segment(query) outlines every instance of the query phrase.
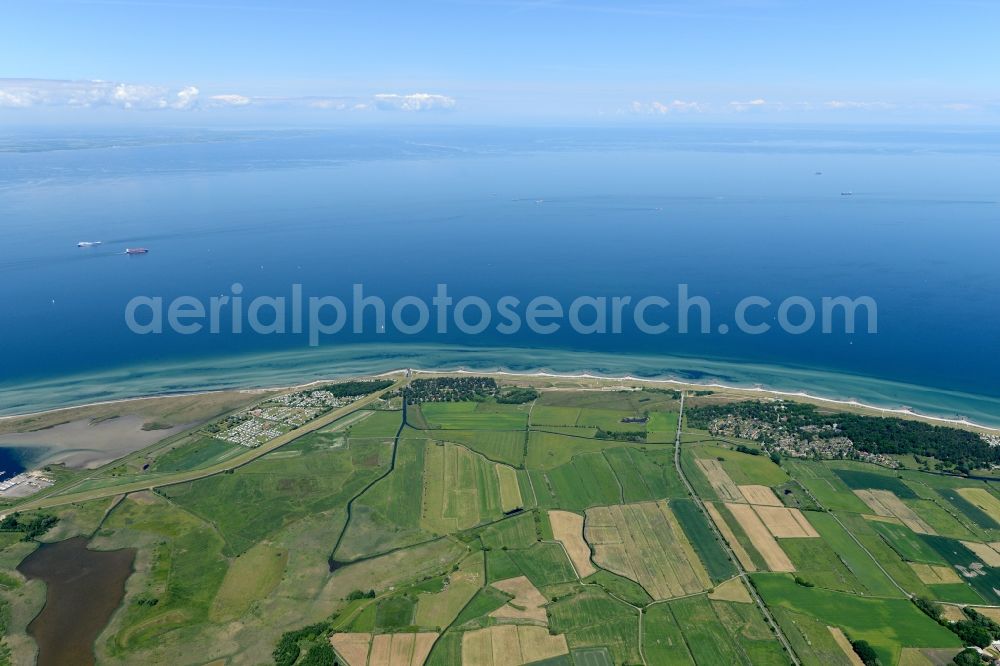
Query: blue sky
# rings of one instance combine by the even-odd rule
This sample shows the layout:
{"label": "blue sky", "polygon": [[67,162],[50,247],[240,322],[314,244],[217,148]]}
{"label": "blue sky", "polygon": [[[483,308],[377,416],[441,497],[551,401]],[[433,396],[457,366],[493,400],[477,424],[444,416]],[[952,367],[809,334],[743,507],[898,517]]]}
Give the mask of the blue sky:
{"label": "blue sky", "polygon": [[0,28],[0,123],[118,120],[175,123],[340,123],[423,118],[439,122],[640,122],[743,121],[994,124],[1000,120],[1000,3],[988,0],[828,2],[761,0],[635,2],[610,0],[358,2],[222,0],[4,0]]}

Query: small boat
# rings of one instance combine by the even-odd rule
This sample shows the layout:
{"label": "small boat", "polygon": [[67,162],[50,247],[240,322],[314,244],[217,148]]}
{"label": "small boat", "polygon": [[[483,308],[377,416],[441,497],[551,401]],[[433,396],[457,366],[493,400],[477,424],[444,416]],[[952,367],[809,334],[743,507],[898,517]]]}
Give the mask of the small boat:
{"label": "small boat", "polygon": [[126,248],[125,253],[129,255],[134,255],[145,254],[149,252],[149,250],[145,248]]}
{"label": "small boat", "polygon": [[852,196],[854,192],[850,191],[843,191],[845,192],[841,192],[841,196]]}
{"label": "small boat", "polygon": [[100,245],[103,243],[100,241],[82,241],[77,243],[77,247],[82,248],[86,248],[95,247]]}

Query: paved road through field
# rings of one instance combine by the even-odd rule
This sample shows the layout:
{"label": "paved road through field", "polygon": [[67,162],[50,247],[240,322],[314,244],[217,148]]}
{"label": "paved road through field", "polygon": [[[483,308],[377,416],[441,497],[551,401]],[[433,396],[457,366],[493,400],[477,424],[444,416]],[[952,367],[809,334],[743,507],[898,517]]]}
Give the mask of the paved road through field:
{"label": "paved road through field", "polygon": [[784,634],[748,577],[747,573],[709,515],[702,500],[695,492],[683,470],[680,457],[685,393],[681,391],[681,397],[675,441],[674,460],[677,471],[689,494],[699,506],[706,520],[712,528],[720,542],[725,548],[730,559],[737,568],[739,577],[759,608],[792,662],[797,666],[801,665],[790,644]]}

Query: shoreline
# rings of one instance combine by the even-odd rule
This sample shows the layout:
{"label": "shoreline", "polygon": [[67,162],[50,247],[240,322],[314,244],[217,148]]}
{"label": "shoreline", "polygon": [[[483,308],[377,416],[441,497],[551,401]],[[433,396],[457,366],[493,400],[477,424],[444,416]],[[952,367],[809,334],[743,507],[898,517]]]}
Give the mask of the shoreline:
{"label": "shoreline", "polygon": [[476,370],[465,368],[423,368],[411,367],[393,369],[376,373],[340,375],[287,385],[282,385],[183,391],[160,394],[141,395],[84,403],[14,414],[0,415],[0,422],[32,417],[72,410],[135,402],[226,393],[261,393],[289,391],[356,377],[387,377],[408,372],[427,375],[469,375],[498,376],[524,379],[579,380],[602,382],[631,382],[641,384],[667,385],[698,390],[715,390],[754,396],[815,402],[876,412],[883,416],[900,417],[931,422],[935,424],[962,427],[988,433],[1000,433],[1000,427],[987,425],[965,418],[952,418],[922,413],[908,407],[885,407],[853,399],[832,398],[802,390],[795,391],[753,386],[738,386],[715,382],[701,382],[671,378],[645,378],[632,375],[604,375],[588,372],[555,372],[544,370],[520,372],[502,369]]}

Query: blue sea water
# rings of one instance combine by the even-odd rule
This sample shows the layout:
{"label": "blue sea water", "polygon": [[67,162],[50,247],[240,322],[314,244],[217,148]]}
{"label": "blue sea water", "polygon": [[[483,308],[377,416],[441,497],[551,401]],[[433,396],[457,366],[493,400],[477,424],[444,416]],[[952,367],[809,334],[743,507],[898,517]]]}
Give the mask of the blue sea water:
{"label": "blue sea water", "polygon": [[[682,377],[794,389],[1000,423],[1000,261],[1000,132],[986,130],[702,127],[513,129],[420,127],[311,131],[10,132],[0,139],[0,414],[126,395],[283,381],[294,371],[302,376],[414,366],[549,368]],[[677,296],[678,283],[712,303],[711,333],[646,335],[629,328],[620,334],[582,335],[563,327],[557,334],[436,331],[410,336],[369,322],[363,335],[346,330],[310,350],[305,335],[232,334],[160,335],[136,335],[125,326],[124,307],[136,295],[208,298],[229,293],[237,281],[245,297],[288,296],[294,283],[307,295],[335,295],[349,302],[353,283],[390,301],[412,294],[429,302],[441,282],[454,298],[551,295],[566,304],[578,296]],[[777,303],[790,296],[871,296],[878,304],[878,333],[804,333],[719,333],[739,300],[756,294]],[[149,247],[148,256],[122,255],[131,246]],[[98,248],[76,248],[84,240],[103,240]]]}
{"label": "blue sea water", "polygon": [[22,456],[22,451],[16,448],[6,447],[0,444],[0,482],[25,471],[25,460]]}

